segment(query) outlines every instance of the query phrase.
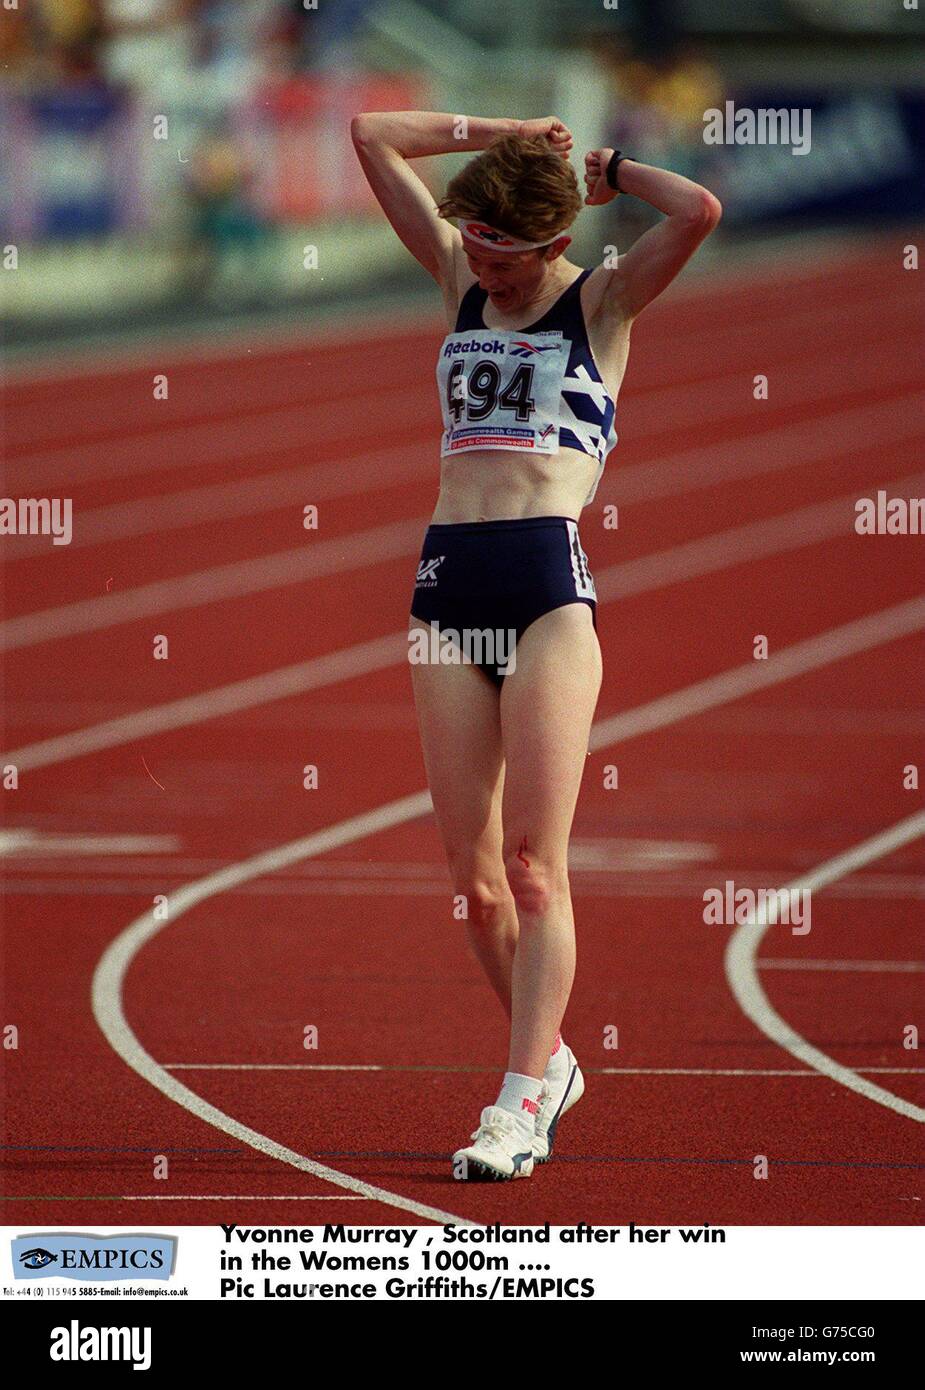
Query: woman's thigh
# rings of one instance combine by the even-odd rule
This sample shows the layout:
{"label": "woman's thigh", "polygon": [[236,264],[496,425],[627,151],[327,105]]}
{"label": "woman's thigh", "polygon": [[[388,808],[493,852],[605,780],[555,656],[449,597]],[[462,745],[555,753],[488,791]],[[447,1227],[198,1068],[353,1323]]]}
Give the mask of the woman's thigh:
{"label": "woman's thigh", "polygon": [[569,834],[587,755],[589,735],[601,683],[601,653],[589,606],[571,603],[547,613],[528,628],[517,644],[515,669],[505,678],[500,703],[502,750],[507,765],[503,793],[504,859],[518,853],[524,843],[548,864],[564,867]]}
{"label": "woman's thigh", "polygon": [[[426,770],[436,816],[451,868],[458,879],[501,872],[501,806],[504,775],[498,690],[474,665],[454,664],[411,664],[412,684]],[[412,617],[410,627],[427,629],[427,625]]]}

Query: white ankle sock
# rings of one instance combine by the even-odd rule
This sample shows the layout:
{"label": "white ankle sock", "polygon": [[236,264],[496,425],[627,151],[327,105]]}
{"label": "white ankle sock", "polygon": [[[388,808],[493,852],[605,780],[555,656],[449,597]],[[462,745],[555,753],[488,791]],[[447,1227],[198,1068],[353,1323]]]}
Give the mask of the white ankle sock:
{"label": "white ankle sock", "polygon": [[512,1113],[525,1130],[532,1132],[539,1098],[542,1090],[542,1080],[506,1071],[496,1105]]}
{"label": "white ankle sock", "polygon": [[544,1073],[544,1079],[552,1084],[564,1079],[568,1068],[567,1051],[560,1034],[557,1034],[556,1042]]}

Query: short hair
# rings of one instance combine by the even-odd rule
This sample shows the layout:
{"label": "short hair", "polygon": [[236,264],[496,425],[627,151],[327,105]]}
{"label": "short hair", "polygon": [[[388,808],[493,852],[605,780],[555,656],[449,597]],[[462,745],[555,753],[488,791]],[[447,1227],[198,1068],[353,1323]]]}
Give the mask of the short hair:
{"label": "short hair", "polygon": [[583,205],[575,172],[571,164],[553,151],[543,136],[528,138],[515,134],[497,136],[485,150],[469,162],[448,183],[445,196],[437,205],[438,215],[446,219],[458,218],[482,221],[514,237],[533,242],[549,242],[570,225]]}

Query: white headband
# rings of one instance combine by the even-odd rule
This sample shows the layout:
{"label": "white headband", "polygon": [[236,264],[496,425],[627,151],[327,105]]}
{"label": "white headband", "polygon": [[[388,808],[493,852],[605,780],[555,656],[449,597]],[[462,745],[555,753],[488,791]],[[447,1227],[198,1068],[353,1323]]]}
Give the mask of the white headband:
{"label": "white headband", "polygon": [[521,240],[482,222],[472,220],[456,219],[456,224],[467,239],[474,241],[493,251],[515,253],[546,247],[559,237],[561,233],[543,242],[534,243]]}

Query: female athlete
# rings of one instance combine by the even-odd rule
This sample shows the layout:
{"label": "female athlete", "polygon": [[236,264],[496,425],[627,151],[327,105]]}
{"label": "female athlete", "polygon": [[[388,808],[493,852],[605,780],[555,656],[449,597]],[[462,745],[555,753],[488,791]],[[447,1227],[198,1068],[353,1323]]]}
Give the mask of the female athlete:
{"label": "female athlete", "polygon": [[[584,270],[567,260],[568,230],[583,204],[570,158],[573,137],[561,121],[465,118],[430,111],[359,114],[352,122],[353,141],[370,186],[400,240],[437,282],[443,294],[448,328],[436,368],[444,423],[439,494],[418,567],[408,635],[414,693],[428,781],[456,892],[465,902],[470,943],[511,1021],[507,1068],[497,1101],[484,1109],[471,1143],[453,1155],[455,1177],[474,1179],[526,1177],[550,1156],[558,1121],[584,1093],[582,1073],[559,1031],[575,973],[575,937],[567,867],[568,842],[601,681],[594,584],[578,536],[578,514],[592,498],[615,436],[614,416],[634,319],[674,278],[721,217],[721,206],[707,190],[676,174],[640,163],[609,148],[585,156],[586,205],[602,205],[621,192],[641,198],[666,216],[617,260]],[[451,180],[439,207],[408,161],[454,151],[482,151]]]}

